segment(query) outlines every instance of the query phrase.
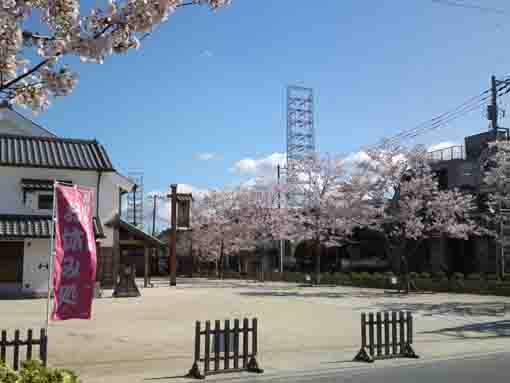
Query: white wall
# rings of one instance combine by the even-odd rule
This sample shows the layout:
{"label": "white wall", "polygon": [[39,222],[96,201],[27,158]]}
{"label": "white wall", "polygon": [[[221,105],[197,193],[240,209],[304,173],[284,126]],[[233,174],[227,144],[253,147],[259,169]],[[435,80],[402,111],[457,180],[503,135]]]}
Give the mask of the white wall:
{"label": "white wall", "polygon": [[[98,173],[94,171],[82,171],[62,169],[47,169],[31,168],[9,167],[0,167],[0,214],[16,214],[47,215],[51,214],[51,211],[41,211],[33,208],[37,205],[29,203],[23,205],[23,191],[21,187],[21,178],[38,179],[44,179],[49,180],[54,179],[67,180],[81,186],[85,186],[94,189],[94,212],[96,212],[96,190],[98,177]],[[103,229],[107,238],[101,240],[101,246],[105,247],[109,247],[113,246],[113,231],[111,228],[104,226],[104,223],[113,217],[119,210],[119,203],[118,199],[119,189],[117,185],[117,177],[115,173],[110,172],[102,174],[101,178],[99,202],[99,217],[103,225]]]}
{"label": "white wall", "polygon": [[49,264],[50,244],[50,239],[26,239],[24,245],[23,275],[22,292],[32,294],[43,294],[47,293],[48,274],[49,270],[45,268],[38,269],[40,264]]}

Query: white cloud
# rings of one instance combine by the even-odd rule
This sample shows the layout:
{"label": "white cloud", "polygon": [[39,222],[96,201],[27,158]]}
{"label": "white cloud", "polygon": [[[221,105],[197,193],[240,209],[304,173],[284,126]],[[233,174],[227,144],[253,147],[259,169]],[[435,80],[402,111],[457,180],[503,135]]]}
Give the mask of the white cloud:
{"label": "white cloud", "polygon": [[285,153],[273,153],[268,156],[256,159],[250,158],[245,158],[237,161],[231,169],[231,171],[239,175],[248,175],[258,177],[276,176],[276,170],[278,165],[285,166],[286,157]]}
{"label": "white cloud", "polygon": [[219,159],[219,155],[215,153],[209,152],[202,152],[204,153],[200,153],[196,154],[195,158],[201,161],[209,161]]}
{"label": "white cloud", "polygon": [[432,152],[437,150],[441,150],[447,148],[457,145],[456,143],[449,141],[444,141],[446,142],[441,142],[437,144],[432,145],[427,148],[427,151]]}
{"label": "white cloud", "polygon": [[214,55],[212,51],[208,49],[203,49],[201,53],[201,57],[204,57],[209,58],[214,56],[212,55]]}
{"label": "white cloud", "polygon": [[362,151],[357,151],[346,156],[342,161],[344,164],[348,165],[353,164],[364,161],[368,161],[370,158],[366,152]]}

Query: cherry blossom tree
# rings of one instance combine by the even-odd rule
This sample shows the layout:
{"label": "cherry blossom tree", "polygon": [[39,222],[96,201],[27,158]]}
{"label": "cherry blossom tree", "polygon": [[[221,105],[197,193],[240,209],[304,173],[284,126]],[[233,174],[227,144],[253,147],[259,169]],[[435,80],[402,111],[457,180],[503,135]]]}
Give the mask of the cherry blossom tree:
{"label": "cherry blossom tree", "polygon": [[299,203],[297,208],[293,208],[290,215],[292,224],[295,229],[293,240],[310,240],[314,242],[315,261],[315,282],[320,285],[320,254],[321,244],[335,244],[339,237],[337,232],[345,230],[338,218],[339,210],[343,207],[345,212],[347,207],[338,203],[344,199],[340,193],[341,187],[345,185],[346,174],[343,163],[340,159],[314,154],[294,164],[294,170],[299,180],[294,187]]}
{"label": "cherry blossom tree", "polygon": [[[379,223],[387,238],[400,257],[405,289],[409,291],[408,275],[408,257],[412,256],[414,252],[423,239],[445,235],[453,238],[468,239],[469,234],[480,234],[482,229],[473,219],[472,215],[476,208],[474,197],[456,190],[439,190],[438,182],[427,161],[427,152],[424,147],[417,147],[399,154],[401,159],[394,161],[396,152],[385,151],[381,153],[384,149],[374,150],[369,154],[369,158],[373,158],[376,163],[370,166],[378,172],[375,182],[377,194],[393,189],[394,193],[393,198],[387,201],[384,215]],[[406,251],[410,241],[417,242],[414,250]],[[383,164],[376,164],[381,160]],[[398,166],[393,165],[398,161]]]}
{"label": "cherry blossom tree", "polygon": [[[483,223],[487,230],[487,234],[495,238],[501,246],[503,245],[500,227],[504,223],[508,224],[508,215],[503,212],[510,209],[510,141],[504,140],[497,140],[488,144],[487,157],[481,165],[484,173],[484,186],[487,197],[485,206],[481,206]],[[504,260],[502,255],[498,262],[500,270],[504,270]]]}
{"label": "cherry blossom tree", "polygon": [[237,189],[231,190],[211,190],[204,198],[206,222],[208,233],[208,237],[210,241],[208,251],[213,252],[217,255],[222,272],[228,257],[239,252],[244,243],[249,239],[248,226],[241,220],[241,212],[239,202],[239,192]]}
{"label": "cherry blossom tree", "polygon": [[[241,237],[243,242],[243,246],[248,246],[252,244],[262,245],[263,249],[269,243],[273,244],[277,241],[287,239],[291,236],[292,230],[291,224],[288,215],[288,210],[285,204],[280,197],[284,194],[285,190],[279,186],[268,184],[264,181],[260,181],[253,186],[241,188],[238,193],[239,209],[239,220],[243,228],[243,235]],[[264,251],[261,256],[265,256]],[[263,267],[260,271],[264,272]]]}
{"label": "cherry blossom tree", "polygon": [[124,53],[139,48],[144,38],[180,8],[195,5],[204,5],[216,10],[230,4],[231,0],[108,0],[105,9],[95,8],[88,11],[81,9],[79,0],[0,0],[0,97],[11,104],[28,107],[38,112],[47,108],[51,97],[67,96],[76,85],[78,76],[69,66],[63,63],[65,56],[78,55],[82,62],[103,63],[110,55]]}

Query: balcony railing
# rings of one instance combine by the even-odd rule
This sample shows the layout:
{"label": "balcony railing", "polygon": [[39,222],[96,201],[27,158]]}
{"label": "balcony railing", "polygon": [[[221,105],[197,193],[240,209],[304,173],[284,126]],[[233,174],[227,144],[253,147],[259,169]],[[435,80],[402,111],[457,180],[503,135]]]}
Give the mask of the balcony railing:
{"label": "balcony railing", "polygon": [[433,151],[428,153],[429,159],[431,161],[443,161],[458,160],[458,159],[462,160],[466,158],[465,153],[464,146],[460,145],[456,146],[453,146],[438,150]]}

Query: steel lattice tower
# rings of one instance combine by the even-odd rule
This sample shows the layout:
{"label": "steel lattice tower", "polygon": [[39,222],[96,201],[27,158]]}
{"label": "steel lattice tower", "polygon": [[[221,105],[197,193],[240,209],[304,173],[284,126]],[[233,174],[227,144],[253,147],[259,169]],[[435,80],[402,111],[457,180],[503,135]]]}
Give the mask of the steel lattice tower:
{"label": "steel lattice tower", "polygon": [[138,171],[129,172],[128,177],[136,186],[127,196],[127,221],[135,226],[143,229],[143,201],[144,197],[143,182],[143,173]]}
{"label": "steel lattice tower", "polygon": [[315,153],[315,139],[314,112],[313,89],[295,86],[289,86],[287,89],[287,170],[286,168],[287,184],[289,187],[289,201],[292,205],[296,203],[296,192],[299,181],[296,171],[296,164]]}

